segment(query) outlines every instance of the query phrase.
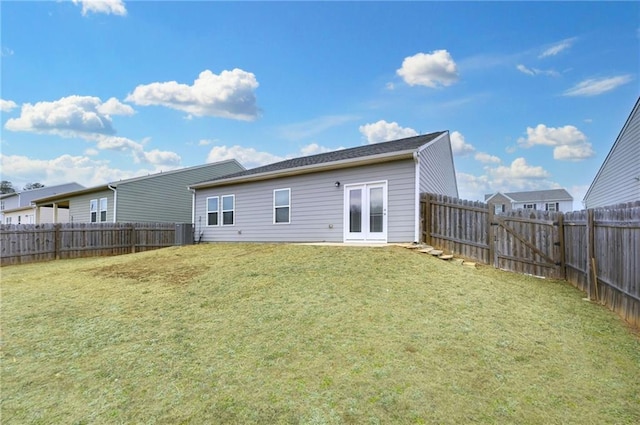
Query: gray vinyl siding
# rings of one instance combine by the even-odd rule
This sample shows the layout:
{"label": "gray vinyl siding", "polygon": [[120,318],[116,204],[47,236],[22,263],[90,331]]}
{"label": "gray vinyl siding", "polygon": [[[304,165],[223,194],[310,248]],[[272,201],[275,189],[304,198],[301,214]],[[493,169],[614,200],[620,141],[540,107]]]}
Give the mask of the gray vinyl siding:
{"label": "gray vinyl siding", "polygon": [[192,192],[188,189],[189,185],[199,182],[209,180],[228,174],[244,170],[237,162],[225,162],[203,167],[189,169],[182,171],[155,175],[150,178],[121,183],[117,187],[117,213],[116,218],[118,222],[158,222],[192,223]]}
{"label": "gray vinyl siding", "polygon": [[90,202],[93,198],[98,200],[98,223],[100,211],[99,200],[102,198],[107,198],[107,217],[106,222],[113,222],[113,194],[114,194],[112,190],[107,189],[103,191],[98,191],[79,195],[69,198],[69,221],[76,223],[90,223]]}
{"label": "gray vinyl siding", "polygon": [[640,152],[640,109],[637,104],[632,113],[595,179],[584,200],[586,208],[596,208],[640,200]]}
{"label": "gray vinyl siding", "polygon": [[458,197],[458,192],[452,153],[450,143],[449,135],[447,133],[426,146],[419,154],[420,182],[420,193],[432,193],[441,194],[454,197]]}
{"label": "gray vinyl siding", "polygon": [[[223,241],[290,242],[343,242],[344,186],[350,184],[388,181],[388,227],[387,232],[388,242],[413,242],[415,232],[415,166],[412,159],[387,163],[319,172],[315,173],[197,190],[195,223],[196,239],[202,233],[202,241],[208,242]],[[235,224],[231,226],[206,226],[206,197],[235,195]],[[273,190],[291,188],[290,224],[273,224]],[[335,181],[340,181],[340,188],[335,187]]]}

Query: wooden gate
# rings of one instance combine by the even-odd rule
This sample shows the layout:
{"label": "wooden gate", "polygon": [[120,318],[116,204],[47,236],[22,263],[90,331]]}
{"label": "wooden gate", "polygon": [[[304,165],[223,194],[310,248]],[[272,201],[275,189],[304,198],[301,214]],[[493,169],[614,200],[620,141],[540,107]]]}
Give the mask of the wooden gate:
{"label": "wooden gate", "polygon": [[490,255],[496,268],[537,276],[561,279],[565,279],[562,214],[556,212],[517,210],[495,216],[490,210]]}

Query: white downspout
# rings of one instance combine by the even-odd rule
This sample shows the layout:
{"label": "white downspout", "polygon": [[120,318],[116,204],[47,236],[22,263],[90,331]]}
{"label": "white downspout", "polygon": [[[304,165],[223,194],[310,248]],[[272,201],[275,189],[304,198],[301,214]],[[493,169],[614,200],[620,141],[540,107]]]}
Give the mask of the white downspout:
{"label": "white downspout", "polygon": [[420,159],[419,154],[416,150],[413,155],[415,166],[415,192],[414,201],[415,205],[414,224],[414,242],[420,243],[420,195]]}
{"label": "white downspout", "polygon": [[113,211],[113,223],[116,223],[116,219],[117,219],[116,215],[117,209],[117,189],[109,184],[108,183],[108,188],[112,190],[114,192]]}
{"label": "white downspout", "polygon": [[192,195],[192,225],[195,226],[196,205],[196,192],[194,188],[188,187],[188,190],[191,191]]}

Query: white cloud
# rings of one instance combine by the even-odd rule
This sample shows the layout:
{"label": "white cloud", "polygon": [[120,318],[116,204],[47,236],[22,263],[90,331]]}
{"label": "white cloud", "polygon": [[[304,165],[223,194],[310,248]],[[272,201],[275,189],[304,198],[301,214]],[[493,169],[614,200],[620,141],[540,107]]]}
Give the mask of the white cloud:
{"label": "white cloud", "polygon": [[6,47],[2,47],[0,50],[0,57],[8,57],[13,55],[14,53],[15,52],[11,49]]}
{"label": "white cloud", "polygon": [[633,79],[631,75],[621,75],[612,77],[595,79],[588,79],[581,82],[563,93],[564,96],[593,96],[602,94],[613,90],[620,86],[629,83]]}
{"label": "white cloud", "polygon": [[90,12],[93,13],[97,13],[112,14],[116,15],[125,16],[127,12],[124,2],[121,0],[72,0],[74,4],[82,4],[82,15],[85,16]]}
{"label": "white cloud", "polygon": [[96,109],[98,112],[108,116],[111,115],[131,115],[135,114],[134,109],[130,106],[122,103],[114,97],[112,97],[100,105],[98,105]]}
{"label": "white cloud", "polygon": [[486,170],[491,178],[499,182],[511,181],[513,182],[525,180],[538,179],[544,179],[549,177],[550,175],[542,166],[532,166],[527,163],[525,158],[519,157],[514,160],[509,166],[504,166],[502,165],[495,168],[487,168]]}
{"label": "white cloud", "polygon": [[17,187],[22,187],[29,182],[38,181],[48,186],[72,182],[76,182],[88,187],[104,184],[108,182],[148,174],[154,170],[140,170],[133,172],[110,168],[107,161],[95,160],[85,156],[79,156],[63,155],[54,159],[43,160],[30,158],[26,156],[12,155],[8,156],[0,154],[0,164],[3,171],[3,179],[11,181]]}
{"label": "white cloud", "polygon": [[397,122],[392,122],[390,123],[384,120],[380,120],[380,121],[363,125],[359,127],[360,133],[364,135],[370,144],[394,140],[408,137],[417,136],[418,132],[411,128],[404,128],[399,126]]}
{"label": "white cloud", "polygon": [[18,106],[15,102],[8,100],[0,99],[0,111],[5,112],[9,112]]}
{"label": "white cloud", "polygon": [[315,118],[307,121],[289,124],[282,126],[278,129],[280,136],[288,140],[297,141],[313,137],[327,130],[358,119],[358,116],[350,115],[329,115]]}
{"label": "white cloud", "polygon": [[340,147],[336,149],[326,147],[318,145],[317,143],[312,143],[302,147],[300,151],[303,156],[307,156],[312,155],[329,152],[336,150],[344,149],[344,147]]}
{"label": "white cloud", "polygon": [[543,124],[539,124],[535,128],[527,127],[527,138],[518,138],[518,145],[524,148],[529,148],[537,145],[550,146],[554,147],[553,155],[555,160],[578,161],[592,157],[594,154],[591,143],[587,139],[586,135],[574,126],[568,125],[556,128],[548,127]]}
{"label": "white cloud", "polygon": [[247,168],[253,168],[259,166],[281,161],[286,159],[267,152],[260,152],[253,148],[247,148],[237,145],[228,147],[225,145],[213,147],[209,153],[207,159],[207,163],[211,163],[231,159],[235,159]]}
{"label": "white cloud", "polygon": [[140,162],[146,163],[155,166],[156,168],[163,167],[164,171],[171,169],[179,167],[181,162],[181,157],[177,154],[173,152],[169,151],[162,151],[155,149],[149,151],[142,151],[136,154]]}
{"label": "white cloud", "polygon": [[479,152],[475,154],[474,159],[482,163],[487,164],[497,164],[501,163],[501,159],[499,157],[491,155],[487,153],[483,152]]}
{"label": "white cloud", "polygon": [[97,97],[72,95],[52,102],[39,102],[35,104],[23,103],[20,117],[10,119],[4,124],[7,130],[59,135],[65,137],[81,137],[88,134],[114,134],[116,130],[113,129],[111,115],[132,115],[133,109],[129,106],[121,103],[112,97],[105,104]]}
{"label": "white cloud", "polygon": [[258,116],[258,110],[254,91],[259,85],[254,74],[237,68],[231,71],[226,70],[217,75],[208,70],[202,71],[192,85],[180,84],[175,81],[165,82],[156,82],[149,84],[137,86],[132,93],[127,96],[126,101],[145,106],[159,105],[186,112],[196,116],[212,116],[242,120],[255,120]]}
{"label": "white cloud", "polygon": [[465,156],[474,152],[475,148],[470,144],[466,143],[465,139],[463,135],[457,131],[453,131],[450,136],[452,151],[453,154],[459,156]]}
{"label": "white cloud", "polygon": [[576,37],[572,38],[566,39],[552,45],[543,51],[539,56],[539,58],[543,58],[556,55],[565,50],[570,48],[576,40]]}
{"label": "white cloud", "polygon": [[396,71],[398,75],[402,77],[406,83],[412,86],[417,85],[421,85],[433,88],[440,86],[448,86],[454,84],[458,79],[457,66],[448,51],[444,50],[436,50],[429,54],[419,53],[413,56],[407,57],[403,60],[402,67]]}
{"label": "white cloud", "polygon": [[533,76],[540,75],[545,75],[549,76],[556,77],[560,75],[557,71],[553,70],[542,70],[534,68],[529,68],[524,65],[520,64],[516,66],[516,69],[525,74]]}
{"label": "white cloud", "polygon": [[211,144],[214,142],[211,140],[202,139],[198,142],[198,146],[206,146]]}

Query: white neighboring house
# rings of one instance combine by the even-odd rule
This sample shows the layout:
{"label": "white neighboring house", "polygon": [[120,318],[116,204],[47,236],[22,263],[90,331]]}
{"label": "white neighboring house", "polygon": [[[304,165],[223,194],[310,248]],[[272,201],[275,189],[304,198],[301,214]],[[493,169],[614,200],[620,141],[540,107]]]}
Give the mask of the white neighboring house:
{"label": "white neighboring house", "polygon": [[569,212],[573,210],[573,197],[564,189],[552,189],[550,190],[528,191],[518,192],[489,194],[485,195],[485,202],[493,208],[495,213],[499,213],[519,209],[528,209],[546,211],[550,211]]}
{"label": "white neighboring house", "polygon": [[[0,195],[0,223],[5,224],[37,224],[36,211],[36,206],[31,202],[36,199],[82,189],[85,187],[74,182],[65,184],[53,186],[48,186],[41,188]],[[40,210],[40,223],[54,223],[54,207],[45,207]],[[61,210],[57,212],[58,216],[58,222],[64,223],[69,221],[69,217],[68,210]]]}
{"label": "white neighboring house", "polygon": [[631,202],[640,201],[640,96],[628,118],[588,190],[583,200],[585,208],[596,208]]}

